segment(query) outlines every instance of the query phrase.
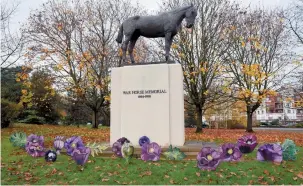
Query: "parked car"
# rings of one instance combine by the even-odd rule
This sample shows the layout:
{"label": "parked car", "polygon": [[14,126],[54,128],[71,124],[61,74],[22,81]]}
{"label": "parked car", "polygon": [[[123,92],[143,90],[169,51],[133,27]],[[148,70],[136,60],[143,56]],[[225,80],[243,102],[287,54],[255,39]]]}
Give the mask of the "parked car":
{"label": "parked car", "polygon": [[207,122],[202,122],[202,128],[209,128],[209,123]]}

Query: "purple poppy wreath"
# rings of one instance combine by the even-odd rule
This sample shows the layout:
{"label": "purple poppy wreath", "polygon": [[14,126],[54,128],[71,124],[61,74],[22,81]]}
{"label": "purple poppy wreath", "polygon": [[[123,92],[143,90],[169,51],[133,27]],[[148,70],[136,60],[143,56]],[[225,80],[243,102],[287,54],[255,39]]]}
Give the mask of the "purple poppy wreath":
{"label": "purple poppy wreath", "polygon": [[119,157],[122,157],[122,154],[121,149],[123,145],[125,142],[130,143],[130,142],[127,138],[123,137],[119,139],[113,144],[112,149],[112,150],[115,154],[116,155]]}
{"label": "purple poppy wreath", "polygon": [[65,144],[64,142],[64,147],[67,151],[67,154],[70,155],[71,155],[74,150],[80,148],[84,147],[84,145],[82,139],[78,136],[73,136],[73,137],[66,139]]}
{"label": "purple poppy wreath", "polygon": [[29,154],[33,157],[41,157],[45,155],[44,148],[44,138],[43,136],[39,136],[32,134],[27,137],[27,142],[25,148],[28,154]]}
{"label": "purple poppy wreath", "polygon": [[264,144],[258,148],[257,156],[257,160],[262,161],[271,161],[279,163],[281,163],[283,158],[282,153],[282,147],[278,144]]}
{"label": "purple poppy wreath", "polygon": [[74,150],[71,155],[72,155],[72,157],[78,165],[82,165],[82,166],[86,163],[91,152],[91,149],[87,147],[81,147],[79,148]]}
{"label": "purple poppy wreath", "polygon": [[161,149],[161,148],[157,143],[153,142],[151,143],[144,143],[142,147],[141,148],[142,152],[141,150],[141,159],[145,161],[158,161],[160,159]]}
{"label": "purple poppy wreath", "polygon": [[197,165],[200,169],[205,170],[216,170],[216,167],[220,164],[220,160],[221,154],[217,151],[214,149],[210,147],[203,147],[197,156]]}
{"label": "purple poppy wreath", "polygon": [[228,143],[221,145],[221,160],[224,161],[236,161],[240,160],[240,159],[242,155],[241,151],[239,149],[236,145],[237,144]]}
{"label": "purple poppy wreath", "polygon": [[150,143],[150,139],[146,136],[142,136],[139,140],[139,145],[142,147],[143,144],[146,143]]}
{"label": "purple poppy wreath", "polygon": [[245,135],[238,139],[237,145],[242,153],[251,153],[255,148],[258,144],[257,141],[257,137],[254,135]]}

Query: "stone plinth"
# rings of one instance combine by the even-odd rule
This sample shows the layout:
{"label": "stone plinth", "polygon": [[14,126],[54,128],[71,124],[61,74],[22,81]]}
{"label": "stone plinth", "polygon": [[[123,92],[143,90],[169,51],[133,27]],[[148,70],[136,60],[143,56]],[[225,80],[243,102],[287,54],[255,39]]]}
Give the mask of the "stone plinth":
{"label": "stone plinth", "polygon": [[138,145],[138,141],[140,137],[145,135],[149,137],[151,141],[157,142],[160,146],[166,146],[170,145],[177,146],[183,146],[185,141],[184,124],[184,111],[183,72],[180,64],[150,64],[146,65],[126,66],[112,69],[111,76],[111,117],[110,140],[111,145],[118,139],[122,137],[128,138],[134,145]]}

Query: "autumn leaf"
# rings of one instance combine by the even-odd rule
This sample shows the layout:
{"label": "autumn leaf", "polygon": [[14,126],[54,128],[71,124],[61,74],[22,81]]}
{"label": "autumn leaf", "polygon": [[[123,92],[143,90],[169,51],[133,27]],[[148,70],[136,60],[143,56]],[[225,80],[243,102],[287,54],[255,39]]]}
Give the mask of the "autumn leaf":
{"label": "autumn leaf", "polygon": [[109,178],[102,178],[102,182],[106,182],[109,181]]}
{"label": "autumn leaf", "polygon": [[199,178],[200,176],[200,172],[196,172],[196,174]]}
{"label": "autumn leaf", "polygon": [[145,176],[149,176],[153,174],[152,173],[151,171],[145,171],[147,172],[143,172],[140,176],[141,177]]}
{"label": "autumn leaf", "polygon": [[303,173],[301,172],[297,174],[298,177],[302,179],[303,179]]}
{"label": "autumn leaf", "polygon": [[184,180],[187,181],[189,179],[186,177],[184,177]]}
{"label": "autumn leaf", "polygon": [[176,183],[172,178],[169,182],[172,184],[175,184]]}
{"label": "autumn leaf", "polygon": [[245,47],[245,42],[243,41],[241,41],[241,46],[244,47]]}
{"label": "autumn leaf", "polygon": [[51,171],[51,174],[56,174],[57,173],[57,169],[56,168],[52,168],[54,169]]}
{"label": "autumn leaf", "polygon": [[264,172],[263,173],[267,175],[269,175],[269,171],[268,170],[264,170]]}
{"label": "autumn leaf", "polygon": [[163,177],[168,178],[171,176],[166,175]]}

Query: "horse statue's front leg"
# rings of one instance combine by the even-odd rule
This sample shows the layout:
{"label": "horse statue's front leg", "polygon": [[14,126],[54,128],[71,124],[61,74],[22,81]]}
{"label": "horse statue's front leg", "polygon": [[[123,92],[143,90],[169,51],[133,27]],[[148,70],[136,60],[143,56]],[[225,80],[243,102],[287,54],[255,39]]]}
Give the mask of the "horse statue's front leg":
{"label": "horse statue's front leg", "polygon": [[126,60],[126,53],[127,49],[130,39],[130,37],[125,37],[125,41],[123,43],[121,49],[122,47],[122,53],[123,51],[122,58],[122,63],[124,64]]}
{"label": "horse statue's front leg", "polygon": [[170,53],[170,50],[173,38],[171,33],[169,32],[170,33],[166,33],[165,38],[165,56],[166,62],[168,62]]}

